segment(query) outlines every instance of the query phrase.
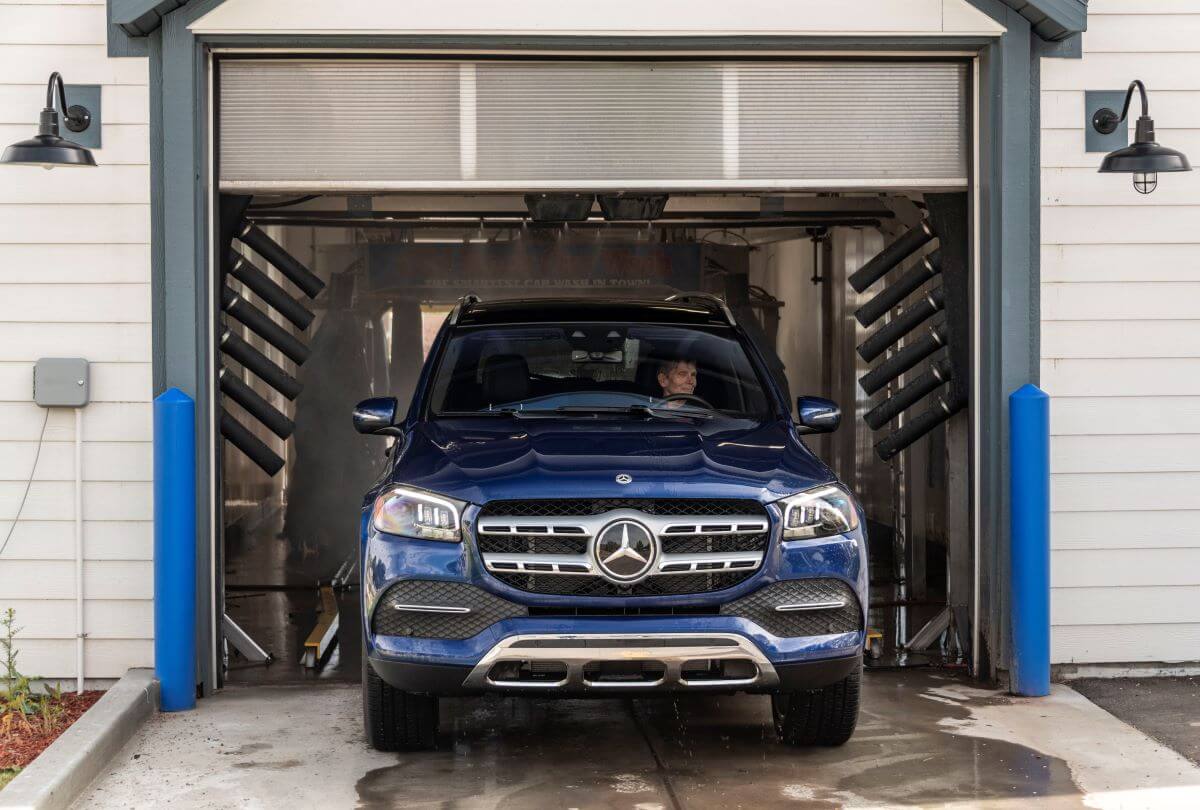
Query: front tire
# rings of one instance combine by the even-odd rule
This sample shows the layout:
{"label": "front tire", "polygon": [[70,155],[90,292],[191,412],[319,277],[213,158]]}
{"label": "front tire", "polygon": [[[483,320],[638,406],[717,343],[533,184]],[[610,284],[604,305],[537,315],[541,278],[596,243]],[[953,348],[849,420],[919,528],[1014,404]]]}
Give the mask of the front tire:
{"label": "front tire", "polygon": [[840,746],[850,739],[855,729],[859,711],[861,666],[841,681],[817,689],[777,693],[771,696],[775,728],[780,741],[793,746]]}
{"label": "front tire", "polygon": [[364,653],[362,664],[362,683],[365,732],[370,745],[377,750],[386,752],[428,750],[435,749],[439,724],[439,704],[437,696],[407,692],[394,688],[381,679],[367,661]]}

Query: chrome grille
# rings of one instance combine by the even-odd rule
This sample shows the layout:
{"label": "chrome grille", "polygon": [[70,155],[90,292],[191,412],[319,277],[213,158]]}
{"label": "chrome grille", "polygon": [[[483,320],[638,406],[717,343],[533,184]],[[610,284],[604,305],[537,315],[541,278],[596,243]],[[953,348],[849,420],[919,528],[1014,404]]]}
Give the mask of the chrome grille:
{"label": "chrome grille", "polygon": [[[764,507],[752,500],[652,499],[550,499],[545,500],[493,502],[483,507],[476,522],[476,542],[486,569],[504,584],[527,592],[583,596],[647,596],[702,593],[730,588],[753,575],[761,566],[769,540],[769,521]],[[602,531],[614,521],[636,520],[654,536],[659,550],[642,579],[632,583],[617,582],[603,575],[593,547]]]}
{"label": "chrome grille", "polygon": [[480,518],[501,515],[519,517],[535,517],[582,516],[597,515],[620,509],[629,509],[653,515],[692,516],[715,516],[737,514],[752,514],[767,517],[764,508],[756,501],[745,499],[634,499],[565,499],[501,500],[488,503],[481,509]]}

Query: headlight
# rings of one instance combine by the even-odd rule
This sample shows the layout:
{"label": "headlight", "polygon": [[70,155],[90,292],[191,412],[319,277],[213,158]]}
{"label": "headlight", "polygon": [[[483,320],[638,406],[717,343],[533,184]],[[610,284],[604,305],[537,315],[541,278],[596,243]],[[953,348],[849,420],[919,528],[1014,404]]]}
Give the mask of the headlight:
{"label": "headlight", "polygon": [[847,491],[837,485],[824,485],[784,499],[780,503],[784,515],[783,528],[783,539],[805,539],[825,537],[845,533],[858,527],[857,511],[853,499]]}
{"label": "headlight", "polygon": [[372,512],[372,524],[377,531],[390,534],[434,540],[453,542],[461,542],[460,514],[465,504],[451,499],[402,487],[393,487],[380,494],[375,501]]}

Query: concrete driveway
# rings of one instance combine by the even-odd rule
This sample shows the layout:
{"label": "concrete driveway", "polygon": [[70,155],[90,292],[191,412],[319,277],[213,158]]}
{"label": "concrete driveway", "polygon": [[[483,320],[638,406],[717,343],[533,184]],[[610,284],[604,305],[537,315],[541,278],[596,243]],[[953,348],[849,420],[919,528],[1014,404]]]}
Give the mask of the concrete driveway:
{"label": "concrete driveway", "polygon": [[770,728],[769,700],[762,696],[690,697],[676,701],[465,699],[444,702],[442,750],[420,754],[381,754],[368,749],[361,733],[359,688],[345,685],[228,689],[190,713],[155,716],[75,806],[82,808],[172,807],[177,808],[629,808],[637,810],[700,808],[948,806],[1026,808],[1037,802],[1039,807],[1200,807],[1200,769],[1063,686],[1043,700],[1017,700],[932,671],[867,673],[864,710],[856,735],[844,748],[797,750],[778,745]]}

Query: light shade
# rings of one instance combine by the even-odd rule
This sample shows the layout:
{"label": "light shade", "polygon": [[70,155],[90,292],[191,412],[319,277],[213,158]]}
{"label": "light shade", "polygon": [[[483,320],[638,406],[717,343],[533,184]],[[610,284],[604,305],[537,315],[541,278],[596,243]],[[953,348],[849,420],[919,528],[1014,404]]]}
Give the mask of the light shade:
{"label": "light shade", "polygon": [[1186,157],[1183,153],[1160,145],[1154,142],[1136,142],[1132,145],[1113,151],[1105,156],[1099,168],[1099,172],[1112,173],[1148,173],[1190,171],[1191,167]]}
{"label": "light shade", "polygon": [[0,163],[20,165],[37,165],[47,169],[58,167],[95,167],[96,163],[90,150],[76,143],[53,134],[39,134],[29,139],[15,143],[7,147],[0,159]]}

